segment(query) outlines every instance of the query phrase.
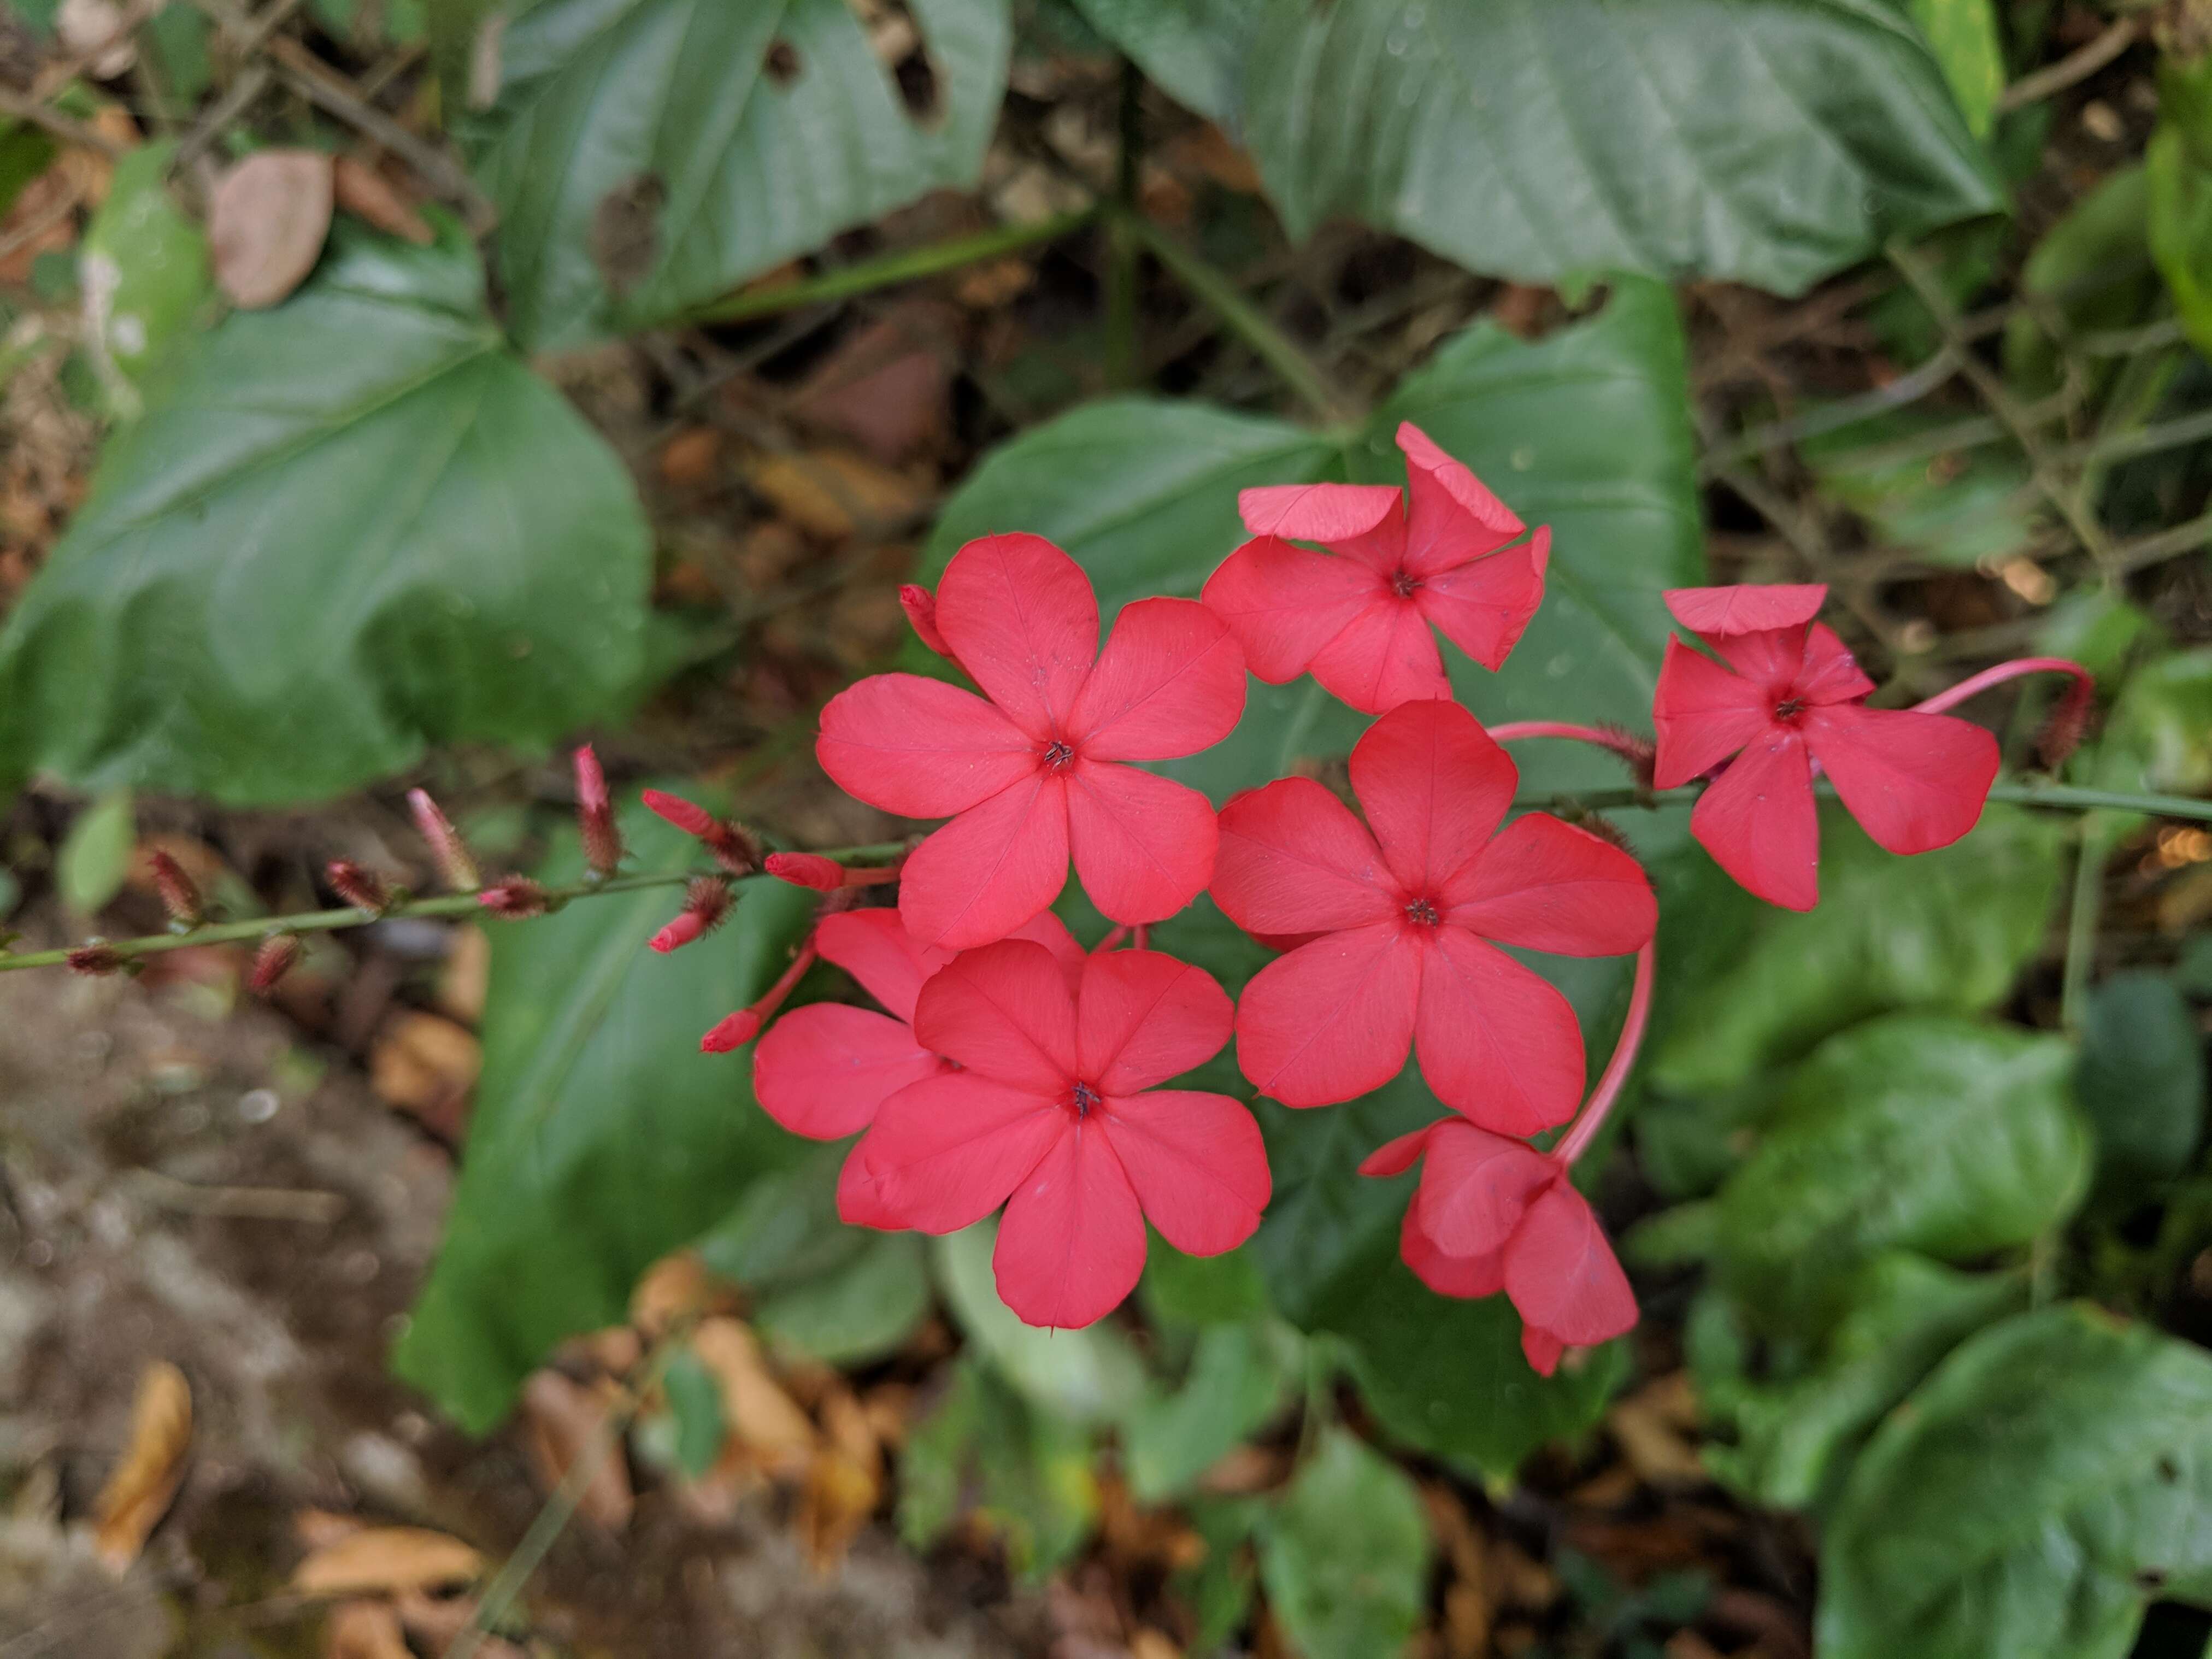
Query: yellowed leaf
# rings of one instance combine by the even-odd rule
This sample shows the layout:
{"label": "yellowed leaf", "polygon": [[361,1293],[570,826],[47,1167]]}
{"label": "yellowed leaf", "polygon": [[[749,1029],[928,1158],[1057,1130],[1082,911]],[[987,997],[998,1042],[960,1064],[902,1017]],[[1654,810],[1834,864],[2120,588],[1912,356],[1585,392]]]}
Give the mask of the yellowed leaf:
{"label": "yellowed leaf", "polygon": [[714,1289],[702,1262],[694,1252],[679,1251],[660,1259],[646,1271],[633,1291],[629,1310],[632,1322],[650,1337],[657,1337],[675,1321],[696,1315],[708,1308]]}
{"label": "yellowed leaf", "polygon": [[843,539],[861,527],[884,529],[912,519],[923,507],[927,494],[912,478],[843,448],[823,448],[800,453],[750,452],[743,458],[740,467],[747,483],[787,520],[801,529],[825,539]]}
{"label": "yellowed leaf", "polygon": [[328,234],[334,205],[334,167],[329,155],[307,149],[275,148],[255,151],[229,169],[210,193],[207,228],[215,276],[224,294],[242,308],[263,308],[278,304],[297,288],[314,265]]}
{"label": "yellowed leaf", "polygon": [[382,231],[419,246],[428,246],[434,240],[432,228],[405,195],[373,167],[349,156],[338,156],[332,168],[333,196],[336,205]]}
{"label": "yellowed leaf", "polygon": [[343,1596],[428,1589],[475,1579],[485,1565],[480,1553],[459,1539],[431,1529],[404,1527],[364,1528],[311,1553],[295,1571],[290,1587],[300,1594],[315,1596]]}
{"label": "yellowed leaf", "polygon": [[140,1375],[132,1406],[129,1441],[124,1455],[99,1494],[95,1508],[95,1548],[103,1564],[119,1574],[136,1559],[150,1532],[171,1504],[181,1480],[192,1431],[193,1413],[190,1386],[180,1370],[166,1360],[149,1363]]}
{"label": "yellowed leaf", "polygon": [[444,1133],[452,1133],[459,1127],[461,1105],[474,1085],[481,1068],[481,1048],[475,1036],[454,1021],[419,1011],[406,1011],[386,1021],[371,1048],[371,1084],[380,1097],[413,1114]]}
{"label": "yellowed leaf", "polygon": [[521,1404],[526,1449],[539,1481],[549,1492],[565,1480],[579,1457],[594,1454],[599,1459],[579,1502],[579,1511],[609,1531],[617,1533],[626,1528],[634,1510],[634,1496],[626,1464],[618,1447],[600,1445],[601,1426],[620,1389],[609,1380],[597,1392],[578,1384],[557,1370],[539,1370],[525,1384]]}

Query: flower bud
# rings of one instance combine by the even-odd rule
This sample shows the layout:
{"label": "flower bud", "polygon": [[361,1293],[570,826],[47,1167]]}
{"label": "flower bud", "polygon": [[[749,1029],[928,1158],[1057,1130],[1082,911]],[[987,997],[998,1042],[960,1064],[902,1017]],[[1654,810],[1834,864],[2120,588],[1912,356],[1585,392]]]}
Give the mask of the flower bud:
{"label": "flower bud", "polygon": [[649,941],[649,948],[665,955],[705,935],[719,926],[727,915],[732,902],[728,884],[718,878],[699,878],[689,884],[684,908]]}
{"label": "flower bud", "polygon": [[703,1036],[700,1043],[702,1052],[714,1054],[732,1052],[754,1039],[758,1035],[763,1024],[762,1016],[755,1009],[749,1007],[732,1013],[718,1023]]}
{"label": "flower bud", "polygon": [[2047,768],[2056,770],[2075,750],[2087,732],[2094,708],[2094,681],[2085,674],[2070,681],[2048,715],[2036,738],[2037,752]]}
{"label": "flower bud", "polygon": [[361,865],[347,860],[333,860],[325,866],[325,878],[331,890],[349,905],[374,913],[382,913],[393,901],[390,888],[380,876]]}
{"label": "flower bud", "polygon": [[204,918],[204,906],[195,884],[176,859],[166,850],[155,849],[149,854],[149,862],[155,885],[173,927],[186,931],[199,925]]}
{"label": "flower bud", "polygon": [[477,867],[462,837],[426,791],[419,787],[410,791],[407,799],[417,829],[428,844],[444,880],[458,892],[473,891],[483,884]]}
{"label": "flower bud", "polygon": [[249,971],[248,988],[256,995],[268,995],[297,962],[302,951],[298,935],[281,933],[264,939],[256,952]]}
{"label": "flower bud", "polygon": [[734,876],[748,876],[761,870],[763,852],[757,840],[743,827],[718,819],[695,803],[650,788],[643,792],[641,799],[647,807],[665,821],[700,840],[718,865]]}
{"label": "flower bud", "polygon": [[620,864],[624,851],[603,772],[591,744],[579,746],[573,757],[580,839],[588,867],[602,878],[611,875]]}
{"label": "flower bud", "polygon": [[96,941],[70,949],[66,959],[68,967],[74,972],[88,976],[104,976],[116,973],[124,968],[126,960],[121,953],[105,943]]}
{"label": "flower bud", "polygon": [[933,595],[927,589],[914,584],[904,584],[899,590],[900,603],[915,634],[924,646],[937,653],[951,660],[955,654],[937,625]]}
{"label": "flower bud", "polygon": [[544,915],[548,906],[542,885],[528,878],[517,874],[511,874],[481,890],[477,896],[479,905],[495,915],[511,921],[526,919]]}
{"label": "flower bud", "polygon": [[765,860],[766,873],[789,884],[823,892],[836,891],[845,884],[845,869],[834,860],[811,853],[769,853]]}

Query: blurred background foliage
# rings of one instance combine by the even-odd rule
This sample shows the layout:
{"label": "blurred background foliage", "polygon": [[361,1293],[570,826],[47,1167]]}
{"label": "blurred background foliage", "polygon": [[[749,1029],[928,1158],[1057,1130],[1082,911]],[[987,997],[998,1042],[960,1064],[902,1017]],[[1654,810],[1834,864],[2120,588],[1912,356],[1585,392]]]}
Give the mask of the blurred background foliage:
{"label": "blurred background foliage", "polygon": [[[776,840],[817,845],[892,834],[812,772],[813,712],[859,673],[951,671],[905,639],[894,590],[989,530],[1047,534],[1090,570],[1104,605],[1196,589],[1236,540],[1242,485],[1399,477],[1392,432],[1412,419],[1556,538],[1546,605],[1503,673],[1446,657],[1479,715],[1647,724],[1673,585],[1812,580],[1893,706],[2024,651],[2076,657],[2100,676],[2100,721],[2064,779],[2124,792],[2212,793],[2212,23],[2193,0],[9,0],[0,37],[0,924],[41,939],[156,926],[144,856],[170,850],[232,918],[304,907],[332,855],[428,879],[397,803],[430,781],[488,860],[564,880],[578,868],[555,745],[589,734],[624,781],[711,792]],[[1609,1152],[1582,1166],[1639,1280],[1644,1325],[1545,1380],[1528,1370],[1510,1309],[1430,1296],[1396,1257],[1409,1182],[1360,1179],[1358,1158],[1438,1110],[1415,1074],[1325,1113],[1259,1105],[1277,1196],[1250,1244],[1200,1261],[1159,1243],[1130,1310],[1083,1333],[1021,1327],[992,1291],[989,1225],[933,1241],[838,1226],[837,1162],[752,1110],[743,1060],[699,1055],[696,1032],[775,978],[811,912],[797,890],[750,882],[726,932],[672,958],[642,952],[667,903],[649,891],[496,932],[396,922],[313,947],[273,1012],[232,1012],[241,959],[185,951],[133,983],[1,984],[0,1142],[9,1186],[0,1454],[26,1589],[0,1582],[0,1630],[118,1653],[676,1652],[1659,1656],[2195,1656],[2212,1632],[2212,1175],[2204,1135],[2212,833],[2183,823],[1995,806],[1965,842],[1903,861],[1828,819],[1821,908],[1796,916],[1749,900],[1690,842],[1679,810],[1613,814],[1662,893],[1659,1012]],[[166,1554],[122,1533],[118,1624],[85,1636],[66,1531],[127,1446],[167,1470],[131,1387],[149,1356],[178,1358],[204,1415]],[[1167,769],[1215,798],[1291,772],[1335,781],[1363,722],[1309,684],[1257,684],[1231,740]],[[1203,900],[1153,937],[1237,989],[1267,958]],[[1626,963],[1540,961],[1607,1053],[1626,998]],[[1525,795],[1620,787],[1611,761],[1538,744],[1520,751]],[[264,1309],[305,1355],[252,1370],[216,1306]],[[1973,704],[2023,769],[2047,695],[2014,689]],[[682,840],[641,815],[627,824],[638,868],[682,868]],[[799,1000],[854,994],[820,969]]]}

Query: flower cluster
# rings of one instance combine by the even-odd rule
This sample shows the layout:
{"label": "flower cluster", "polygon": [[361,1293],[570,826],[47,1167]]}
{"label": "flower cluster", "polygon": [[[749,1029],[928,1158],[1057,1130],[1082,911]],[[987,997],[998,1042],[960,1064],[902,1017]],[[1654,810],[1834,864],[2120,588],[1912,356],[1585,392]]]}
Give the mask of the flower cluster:
{"label": "flower cluster", "polygon": [[[1816,900],[1818,775],[1882,846],[1910,854],[1947,844],[1973,827],[1998,766],[1989,733],[1937,711],[1869,708],[1873,684],[1817,615],[1820,586],[1675,590],[1666,603],[1698,645],[1671,641],[1656,692],[1656,746],[1627,732],[1540,722],[1488,729],[1452,696],[1437,634],[1492,672],[1503,666],[1541,602],[1551,543],[1412,425],[1403,426],[1407,484],[1263,487],[1239,498],[1249,540],[1229,553],[1196,600],[1153,597],[1125,606],[1106,635],[1085,571],[1041,537],[991,535],[956,552],[936,589],[901,592],[917,636],[975,689],[906,672],[864,678],[824,708],[816,754],[829,776],[860,802],[940,825],[886,868],[855,871],[816,854],[765,853],[744,832],[670,796],[648,801],[737,875],[759,870],[824,895],[812,933],[775,988],[706,1035],[711,1051],[751,1042],[756,1099],[786,1129],[825,1141],[854,1137],[838,1188],[842,1215],[855,1225],[945,1233],[1003,1210],[994,1265],[1005,1303],[1031,1324],[1074,1328],[1103,1317],[1136,1285],[1150,1226],[1185,1253],[1220,1254],[1253,1235],[1272,1192],[1267,1148],[1250,1106],[1218,1090],[1169,1086],[1235,1043],[1236,1066],[1257,1094],[1291,1109],[1328,1107],[1374,1091],[1413,1061],[1446,1115],[1373,1152],[1361,1172],[1387,1177],[1421,1167],[1401,1235],[1407,1265],[1442,1295],[1510,1297],[1535,1370],[1632,1327],[1637,1304],[1594,1212],[1569,1177],[1626,1083],[1650,1006],[1656,904],[1645,872],[1608,830],[1514,807],[1519,775],[1502,741],[1566,735],[1600,744],[1660,789],[1703,781],[1691,828],[1724,869],[1762,898],[1801,909]],[[1374,720],[1349,757],[1349,800],[1313,777],[1291,776],[1213,804],[1142,764],[1192,755],[1224,739],[1243,717],[1248,672],[1279,684],[1304,673]],[[1565,997],[1512,951],[1638,958],[1635,988],[1618,1048],[1589,1095],[1582,1029]],[[1201,895],[1276,956],[1234,1000],[1205,971],[1147,946],[1150,929]],[[882,1009],[821,1001],[774,1018],[817,957],[844,970]],[[726,885],[708,879],[653,945],[669,951],[705,934],[729,905]],[[1087,951],[1052,912],[1071,869],[1113,932]]]}

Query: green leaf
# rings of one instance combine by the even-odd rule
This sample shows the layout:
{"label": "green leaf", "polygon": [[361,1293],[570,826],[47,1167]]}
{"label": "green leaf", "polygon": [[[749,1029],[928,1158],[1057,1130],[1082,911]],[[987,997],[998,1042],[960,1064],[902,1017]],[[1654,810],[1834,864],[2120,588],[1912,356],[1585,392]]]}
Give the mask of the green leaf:
{"label": "green leaf", "polygon": [[1124,1418],[1121,1434],[1123,1463],[1133,1498],[1150,1506],[1184,1494],[1212,1466],[1266,1423],[1284,1400],[1300,1346],[1284,1328],[1255,1322],[1209,1327],[1200,1334],[1186,1378],[1174,1392],[1144,1400]]}
{"label": "green leaf", "polygon": [[2205,1126],[2206,1088],[2203,1042],[2192,1011],[2171,977],[2139,969],[2115,974],[2095,988],[2087,1002],[2075,1089],[2095,1138],[2098,1197],[2123,1204],[2140,1200],[2189,1167]]}
{"label": "green leaf", "polygon": [[853,1366],[872,1363],[896,1351],[927,1315],[932,1302],[929,1280],[921,1240],[907,1234],[864,1238],[854,1258],[824,1277],[766,1297],[755,1310],[755,1324],[777,1344],[829,1366]]}
{"label": "green leaf", "polygon": [[211,292],[210,253],[205,235],[169,197],[167,176],[177,147],[167,140],[133,149],[118,161],[108,195],[88,228],[79,252],[82,285],[94,334],[87,342],[118,413],[135,417],[141,405],[131,383],[142,383],[199,312]]}
{"label": "green leaf", "polygon": [[1269,191],[1295,237],[1339,213],[1404,234],[1474,270],[1538,283],[1607,270],[1742,280],[1790,295],[1864,257],[1887,240],[2001,209],[2001,191],[1922,40],[1883,0],[1682,0],[1626,7],[1598,0],[1493,0],[1471,6],[1420,0],[1340,0],[1327,8],[1274,0],[1247,54],[1245,131]]}
{"label": "green leaf", "polygon": [[88,505],[0,631],[0,779],[38,767],[93,787],[126,783],[243,804],[323,799],[410,766],[431,742],[467,739],[544,744],[627,702],[639,678],[648,574],[648,535],[625,469],[559,396],[505,349],[483,307],[481,273],[465,235],[449,224],[436,246],[419,249],[340,227],[316,278],[280,308],[234,315],[184,353],[161,404],[109,446]]}
{"label": "green leaf", "polygon": [[1420,1283],[1398,1257],[1400,1224],[1414,1185],[1411,1173],[1385,1182],[1358,1176],[1358,1161],[1386,1140],[1444,1115],[1412,1066],[1384,1090],[1346,1104],[1296,1113],[1263,1100],[1257,1109],[1267,1143],[1275,1193],[1251,1248],[1278,1308],[1303,1329],[1343,1337],[1364,1398],[1392,1436],[1431,1454],[1476,1463],[1486,1473],[1506,1476],[1538,1445],[1580,1432],[1595,1421],[1626,1368],[1622,1346],[1608,1345],[1545,1379],[1528,1368],[1521,1349],[1520,1319],[1502,1295],[1473,1302],[1440,1297]]}
{"label": "green leaf", "polygon": [[957,1322],[975,1347],[1019,1394],[1049,1416],[1071,1424],[1090,1424],[1122,1416],[1142,1399],[1150,1385],[1141,1361],[1117,1328],[1103,1322],[1078,1330],[1049,1330],[1024,1324],[999,1297],[991,1263],[998,1224],[988,1221],[933,1241],[932,1252],[939,1281]]}
{"label": "green leaf", "polygon": [[1801,444],[1801,452],[1829,495],[1865,519],[1881,542],[1947,567],[1966,569],[1993,563],[2019,550],[2043,523],[2037,508],[2024,499],[2029,476],[2026,462],[2009,449],[1981,447],[1927,453],[1926,434],[1956,422],[1954,417],[1932,409],[1896,410],[1832,429]]}
{"label": "green leaf", "polygon": [[[1486,479],[1529,523],[1550,521],[1556,534],[1545,603],[1503,673],[1492,677],[1444,644],[1456,691],[1483,719],[1612,720],[1645,726],[1668,629],[1660,590],[1699,580],[1703,568],[1682,334],[1671,294],[1656,284],[1623,281],[1601,314],[1530,345],[1485,322],[1461,334],[1394,392],[1362,432],[1339,445],[1287,423],[1142,398],[1102,400],[1030,430],[992,453],[948,503],[919,562],[918,580],[933,581],[963,542],[1015,524],[1054,540],[1091,574],[1105,612],[1151,592],[1192,595],[1244,536],[1236,510],[1240,487],[1344,478],[1403,483],[1403,463],[1392,440],[1399,421],[1411,419]],[[1245,720],[1222,746],[1160,769],[1221,799],[1285,774],[1298,757],[1346,754],[1367,721],[1304,679],[1278,689],[1253,682]],[[1530,788],[1619,782],[1619,767],[1553,744],[1524,750],[1519,758]]]}
{"label": "green leaf", "polygon": [[1964,1274],[1904,1251],[1875,1256],[1853,1277],[1847,1307],[1808,1372],[1784,1382],[1747,1387],[1731,1404],[1737,1444],[1705,1446],[1705,1462],[1711,1473],[1753,1502],[1777,1508],[1825,1508],[1833,1500],[1858,1450],[1881,1419],[1968,1335],[2027,1303],[2027,1285],[2022,1274]]}
{"label": "green leaf", "polygon": [[963,1515],[972,1511],[1004,1536],[1011,1565],[1030,1580],[1041,1579],[1074,1554],[1090,1533],[1098,1511],[1088,1431],[1031,1408],[987,1365],[964,1355],[955,1362],[941,1397],[909,1437],[900,1462],[899,1531],[909,1548],[927,1550]]}
{"label": "green leaf", "polygon": [[10,121],[0,121],[0,214],[7,213],[26,186],[44,173],[59,154],[59,146],[52,136],[39,128]]}
{"label": "green leaf", "polygon": [[1686,916],[1664,976],[1682,988],[1658,1031],[1650,1075],[1665,1091],[1685,1095],[1727,1088],[1799,1056],[1830,1034],[1885,1011],[1920,1008],[1967,1014],[1992,1007],[2009,994],[2018,973],[2040,946],[2063,865],[2063,826],[1994,805],[1972,834],[1948,848],[1905,859],[1877,848],[1844,813],[1832,806],[1822,813],[1821,903],[1812,912],[1796,915],[1760,903],[1728,884],[1712,884],[1696,915]]}
{"label": "green leaf", "polygon": [[[2147,170],[2139,164],[2116,168],[2082,197],[2040,239],[2021,271],[2021,292],[2045,302],[2075,333],[2127,326],[2140,316],[2157,277],[2148,240],[2149,187]],[[2057,390],[2064,368],[2048,329],[2033,310],[2024,310],[2008,320],[2002,342],[2007,377],[2036,391]]]}
{"label": "green leaf", "polygon": [[2197,158],[2181,131],[2172,123],[2160,123],[2146,148],[2144,162],[2148,185],[2148,223],[2150,250],[2190,339],[2200,354],[2212,356],[2212,169]]}
{"label": "green leaf", "polygon": [[1332,1428],[1322,1436],[1316,1455],[1302,1468],[1261,1534],[1261,1575],[1272,1609],[1294,1647],[1309,1659],[1385,1659],[1401,1651],[1422,1615],[1431,1547],[1424,1508],[1412,1480],[1404,1472],[1344,1430]]}
{"label": "green leaf", "polygon": [[929,101],[915,113],[847,0],[549,0],[508,26],[501,43],[502,88],[477,159],[478,177],[501,211],[498,254],[517,338],[534,350],[561,348],[668,320],[937,187],[972,183],[999,112],[1011,39],[1008,0],[910,0],[926,61]]}
{"label": "green leaf", "polygon": [[1908,0],[1907,11],[1926,40],[1970,131],[1978,138],[1988,139],[1994,128],[1999,99],[2007,81],[2002,40],[1992,0]]}
{"label": "green leaf", "polygon": [[[520,1380],[561,1338],[622,1319],[635,1279],[657,1259],[703,1234],[753,1179],[797,1163],[809,1150],[752,1106],[749,1050],[714,1056],[698,1051],[700,1032],[760,994],[783,969],[815,912],[807,892],[763,877],[741,883],[731,922],[709,942],[663,957],[643,948],[679,902],[674,887],[579,900],[555,916],[496,930],[483,1024],[484,1065],[444,1243],[395,1356],[397,1369],[474,1433],[489,1428],[507,1407]],[[641,809],[623,814],[624,834],[641,872],[683,871],[696,858],[696,843]],[[577,879],[582,862],[570,836],[542,875],[550,883]]]}
{"label": "green leaf", "polygon": [[1894,1015],[1827,1042],[1796,1073],[1769,1135],[1721,1192],[1720,1262],[1723,1280],[1751,1303],[1753,1314],[1776,1326],[1816,1326],[1833,1312],[1839,1282],[1875,1254],[1897,1247],[1959,1261],[2028,1241],[2069,1215],[2086,1191],[2090,1146],[2069,1088],[2075,1052],[2064,1039],[1939,1016]]}
{"label": "green leaf", "polygon": [[2088,762],[2090,773],[2100,787],[2131,792],[2193,793],[2212,787],[2212,647],[2171,653],[2144,665],[2129,678]]}
{"label": "green leaf", "polygon": [[1237,106],[1243,61],[1255,26],[1265,16],[1267,0],[1074,0],[1078,9],[1092,26],[1139,65],[1149,77],[1193,110],[1218,121],[1229,116]]}
{"label": "green leaf", "polygon": [[162,88],[173,103],[189,109],[212,87],[214,78],[209,48],[211,25],[208,16],[188,0],[170,0],[146,23],[143,33],[159,70]]}
{"label": "green leaf", "polygon": [[1200,1496],[1184,1505],[1191,1524],[1207,1548],[1202,1560],[1172,1575],[1170,1590],[1190,1609],[1194,1631],[1188,1651],[1194,1656],[1211,1655],[1244,1623],[1255,1594],[1256,1575],[1249,1545],[1267,1518],[1267,1506],[1263,1500],[1251,1498],[1208,1498]]}
{"label": "green leaf", "polygon": [[1254,1251],[1249,1244],[1219,1255],[1206,1257],[1188,1256],[1156,1237],[1152,1239],[1139,1292],[1148,1316],[1159,1323],[1195,1328],[1240,1323],[1266,1316],[1271,1310],[1266,1287]]}
{"label": "green leaf", "polygon": [[704,1364],[688,1347],[676,1352],[665,1370],[663,1384],[676,1427],[674,1453],[677,1467],[694,1480],[702,1477],[716,1462],[726,1432],[720,1385]]}
{"label": "green leaf", "polygon": [[2201,1350],[2081,1305],[2020,1316],[1985,1332],[1956,1352],[1879,1431],[1858,1462],[1824,1539],[1817,1636],[1821,1659],[2123,1659],[2150,1599],[2212,1601],[2212,1360]]}
{"label": "green leaf", "polygon": [[74,820],[57,854],[57,886],[67,908],[74,915],[89,919],[103,908],[124,886],[137,841],[133,795],[128,788],[112,791],[101,796]]}

